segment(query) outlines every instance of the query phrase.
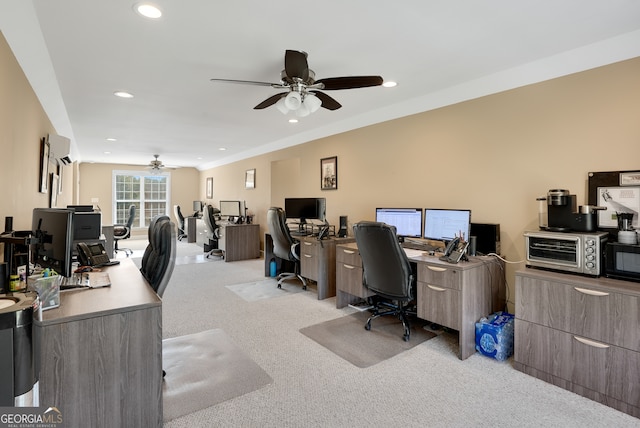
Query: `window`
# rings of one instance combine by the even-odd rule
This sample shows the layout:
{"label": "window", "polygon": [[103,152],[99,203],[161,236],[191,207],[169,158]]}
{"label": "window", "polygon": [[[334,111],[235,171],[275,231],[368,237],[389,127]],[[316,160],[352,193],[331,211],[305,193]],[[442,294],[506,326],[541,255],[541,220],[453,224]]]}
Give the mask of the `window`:
{"label": "window", "polygon": [[160,214],[169,215],[169,199],[170,177],[169,173],[163,173],[151,175],[147,172],[133,171],[113,171],[113,189],[114,197],[113,214],[114,224],[124,224],[127,220],[130,205],[136,205],[136,216],[132,227],[148,227],[152,218]]}

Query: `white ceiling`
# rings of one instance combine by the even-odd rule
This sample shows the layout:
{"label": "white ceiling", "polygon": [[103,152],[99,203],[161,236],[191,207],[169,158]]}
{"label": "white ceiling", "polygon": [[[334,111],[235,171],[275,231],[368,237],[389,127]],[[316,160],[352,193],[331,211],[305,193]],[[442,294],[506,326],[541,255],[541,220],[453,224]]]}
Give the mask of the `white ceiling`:
{"label": "white ceiling", "polygon": [[[325,0],[321,2],[270,0],[153,0],[163,10],[163,18],[151,22],[133,11],[134,0],[3,0],[0,5],[0,27],[58,133],[72,139],[74,160],[146,165],[157,152],[165,165],[192,166],[203,169],[375,123],[630,58],[640,56],[640,2],[636,0],[546,0],[528,1],[498,0],[406,0],[398,2],[367,0]],[[294,125],[274,107],[254,111],[253,106],[281,90],[266,87],[209,82],[213,77],[278,83],[286,49],[306,51],[316,78],[374,74],[399,83],[394,89],[379,87],[327,92],[344,106],[337,111],[322,109]],[[134,99],[119,99],[112,94],[119,89],[135,94]]]}

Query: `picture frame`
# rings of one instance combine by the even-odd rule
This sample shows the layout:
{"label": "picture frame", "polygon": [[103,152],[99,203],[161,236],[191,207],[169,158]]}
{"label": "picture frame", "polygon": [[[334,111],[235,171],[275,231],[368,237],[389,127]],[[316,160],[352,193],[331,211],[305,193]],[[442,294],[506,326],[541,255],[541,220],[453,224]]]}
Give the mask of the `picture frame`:
{"label": "picture frame", "polygon": [[63,173],[64,165],[63,165],[59,162],[57,165],[58,185],[58,189],[57,187],[58,194],[62,194],[63,188]]}
{"label": "picture frame", "polygon": [[323,158],[320,160],[321,176],[321,190],[336,190],[338,187],[337,160],[337,155],[332,157]]}
{"label": "picture frame", "polygon": [[640,171],[635,171],[637,172],[621,172],[619,178],[620,182],[620,186],[640,186]]}
{"label": "picture frame", "polygon": [[59,178],[57,174],[51,172],[50,177],[50,208],[56,208],[57,206],[58,184]]}
{"label": "picture frame", "polygon": [[245,171],[245,188],[248,189],[254,189],[255,187],[255,180],[256,170],[254,169],[250,169]]}
{"label": "picture frame", "polygon": [[213,177],[208,177],[206,180],[206,198],[209,199],[213,199]]}
{"label": "picture frame", "polygon": [[48,187],[50,178],[49,175],[49,168],[50,146],[49,142],[47,142],[45,138],[41,138],[40,164],[40,176],[39,193],[48,193]]}

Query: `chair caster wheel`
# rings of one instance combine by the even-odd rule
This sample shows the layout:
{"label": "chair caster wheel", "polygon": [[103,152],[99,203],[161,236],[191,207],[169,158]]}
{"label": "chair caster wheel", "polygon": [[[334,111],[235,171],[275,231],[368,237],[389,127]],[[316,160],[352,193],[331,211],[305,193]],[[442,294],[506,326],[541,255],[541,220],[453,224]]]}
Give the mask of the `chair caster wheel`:
{"label": "chair caster wheel", "polygon": [[405,342],[409,342],[410,338],[408,335],[404,335],[403,338],[403,339]]}
{"label": "chair caster wheel", "polygon": [[281,287],[282,289],[281,284],[277,284],[277,288],[281,289]]}
{"label": "chair caster wheel", "polygon": [[370,331],[371,329],[371,325],[370,323],[366,323],[364,327],[366,329],[364,330]]}

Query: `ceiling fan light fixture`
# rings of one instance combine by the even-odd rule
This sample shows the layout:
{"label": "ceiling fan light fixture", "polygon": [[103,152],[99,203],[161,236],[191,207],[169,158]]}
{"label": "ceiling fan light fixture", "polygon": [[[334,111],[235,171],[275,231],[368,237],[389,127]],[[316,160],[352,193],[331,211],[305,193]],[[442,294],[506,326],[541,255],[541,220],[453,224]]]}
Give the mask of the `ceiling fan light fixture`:
{"label": "ceiling fan light fixture", "polygon": [[314,113],[315,112],[321,107],[322,103],[320,99],[312,93],[308,93],[305,97],[304,102],[303,102],[310,112],[310,113]]}
{"label": "ceiling fan light fixture", "polygon": [[284,105],[290,110],[297,110],[302,104],[302,100],[301,95],[297,92],[293,92],[292,90],[285,98]]}
{"label": "ceiling fan light fixture", "polygon": [[300,106],[295,112],[296,116],[300,117],[304,117],[308,116],[311,112],[307,106],[305,102],[302,102]]}

